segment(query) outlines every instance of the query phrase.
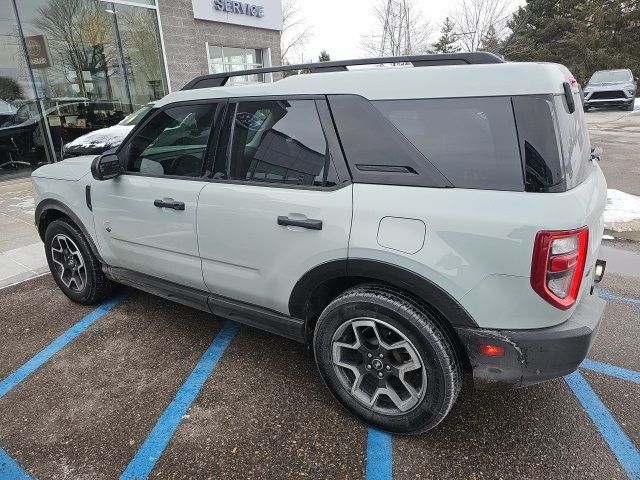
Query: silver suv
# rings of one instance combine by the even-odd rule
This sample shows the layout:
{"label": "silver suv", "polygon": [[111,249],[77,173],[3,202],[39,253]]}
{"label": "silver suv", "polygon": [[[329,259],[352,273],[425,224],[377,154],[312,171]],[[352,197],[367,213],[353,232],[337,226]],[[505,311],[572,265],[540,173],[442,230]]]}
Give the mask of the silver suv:
{"label": "silver suv", "polygon": [[[186,305],[312,345],[322,379],[340,403],[360,419],[390,432],[413,433],[432,429],[448,414],[462,386],[462,373],[471,373],[476,388],[519,387],[561,376],[576,369],[589,350],[606,304],[592,292],[604,269],[597,257],[602,237],[606,182],[591,150],[577,84],[565,66],[546,63],[506,63],[488,52],[374,59],[280,67],[203,76],[157,102],[116,150],[98,157],[78,157],[42,167],[33,173],[38,227],[54,279],[69,298],[84,304],[100,302],[112,293],[117,284],[127,284]],[[227,86],[230,77],[300,69],[312,72],[271,83]],[[353,64],[409,63],[399,68],[346,69]]]}
{"label": "silver suv", "polygon": [[591,107],[606,106],[618,106],[630,111],[634,109],[634,103],[637,92],[637,78],[633,76],[631,70],[627,69],[619,69],[615,70],[608,70],[596,71],[592,76],[584,89],[584,109],[587,110]]}

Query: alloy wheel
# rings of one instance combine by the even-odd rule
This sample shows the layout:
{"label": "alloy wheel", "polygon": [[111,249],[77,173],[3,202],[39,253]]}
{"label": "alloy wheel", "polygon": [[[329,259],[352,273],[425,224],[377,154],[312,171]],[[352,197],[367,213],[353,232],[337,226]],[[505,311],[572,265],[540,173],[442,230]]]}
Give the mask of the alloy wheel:
{"label": "alloy wheel", "polygon": [[412,342],[400,331],[382,320],[366,317],[350,319],[338,328],[332,339],[332,361],[335,372],[342,385],[355,399],[375,412],[386,415],[402,415],[413,409],[423,399],[427,384],[427,374],[426,369]]}
{"label": "alloy wheel", "polygon": [[87,282],[87,271],[82,254],[74,241],[66,235],[62,234],[57,234],[53,239],[51,245],[51,257],[55,266],[57,275],[66,287],[72,291],[77,292],[83,291]]}

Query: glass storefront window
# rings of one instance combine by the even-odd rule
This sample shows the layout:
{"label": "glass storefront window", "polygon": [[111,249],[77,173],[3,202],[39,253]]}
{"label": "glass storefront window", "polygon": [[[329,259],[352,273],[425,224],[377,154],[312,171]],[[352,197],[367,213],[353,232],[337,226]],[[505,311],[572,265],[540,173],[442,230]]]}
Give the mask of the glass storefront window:
{"label": "glass storefront window", "polygon": [[[208,55],[209,59],[209,73],[218,73],[238,71],[259,68],[264,66],[262,49],[253,49],[230,47],[215,46],[207,44]],[[234,77],[230,78],[228,84],[241,83],[257,83],[265,81],[264,74]]]}
{"label": "glass storefront window", "polygon": [[[6,151],[11,151],[11,157],[33,156],[30,167],[51,160],[60,160],[64,145],[89,132],[114,125],[142,106],[167,94],[168,89],[155,4],[155,0],[129,0],[128,4],[98,0],[0,0],[0,81],[0,130],[0,165],[8,158]],[[17,146],[21,154],[15,153],[17,140],[2,141],[4,128],[26,123],[41,126],[39,130],[33,126],[32,140]],[[29,64],[25,59],[22,38],[28,54]],[[11,88],[21,91],[12,97]]]}
{"label": "glass storefront window", "polygon": [[23,174],[49,160],[44,126],[39,113],[43,107],[38,102],[24,53],[20,31],[12,2],[0,1],[0,179]]}

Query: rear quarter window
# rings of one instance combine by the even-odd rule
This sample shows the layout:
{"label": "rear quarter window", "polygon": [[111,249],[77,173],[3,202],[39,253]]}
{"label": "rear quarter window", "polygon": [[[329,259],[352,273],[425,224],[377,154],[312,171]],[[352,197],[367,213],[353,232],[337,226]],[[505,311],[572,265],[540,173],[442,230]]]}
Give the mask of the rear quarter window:
{"label": "rear quarter window", "polygon": [[512,106],[509,97],[430,99],[412,100],[384,100],[372,102],[397,129],[456,187],[464,188],[524,191],[524,183],[520,153]]}
{"label": "rear quarter window", "polygon": [[592,166],[590,159],[591,149],[583,109],[579,107],[580,103],[579,93],[574,94],[574,100],[578,106],[573,113],[569,113],[564,96],[554,96],[554,101],[558,125],[558,129],[562,154],[566,189],[571,189],[580,184],[587,178]]}

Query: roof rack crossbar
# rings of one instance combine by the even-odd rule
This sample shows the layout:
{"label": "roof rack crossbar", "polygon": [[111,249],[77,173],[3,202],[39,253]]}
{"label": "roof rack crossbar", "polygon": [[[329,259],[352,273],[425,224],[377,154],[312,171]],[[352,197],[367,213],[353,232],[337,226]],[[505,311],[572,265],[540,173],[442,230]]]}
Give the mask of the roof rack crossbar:
{"label": "roof rack crossbar", "polygon": [[301,70],[308,70],[313,73],[324,72],[347,71],[348,66],[385,64],[394,63],[410,63],[415,67],[450,65],[491,64],[505,62],[502,58],[490,52],[462,52],[464,53],[418,55],[359,59],[288,65],[245,70],[204,75],[197,77],[185,85],[182,90],[224,86],[230,77]]}

